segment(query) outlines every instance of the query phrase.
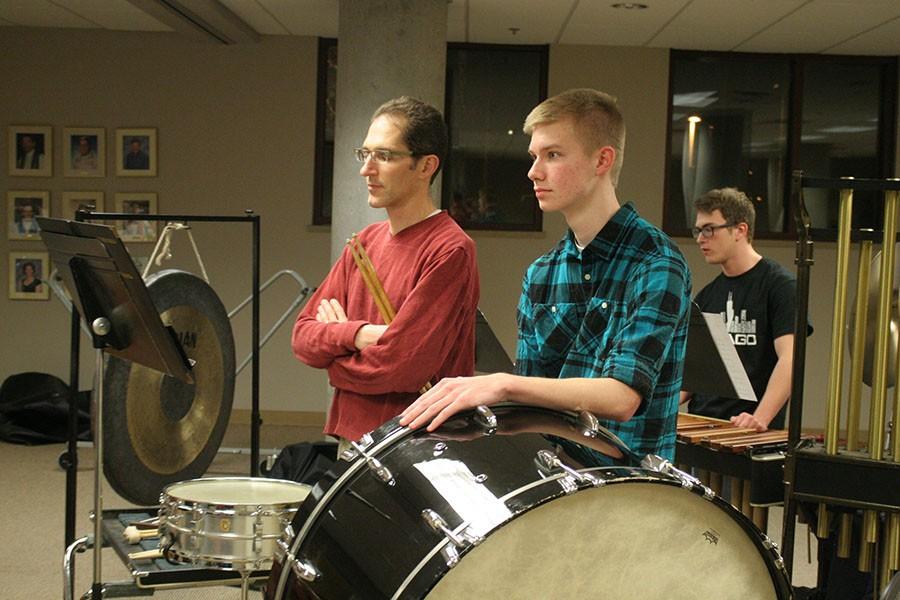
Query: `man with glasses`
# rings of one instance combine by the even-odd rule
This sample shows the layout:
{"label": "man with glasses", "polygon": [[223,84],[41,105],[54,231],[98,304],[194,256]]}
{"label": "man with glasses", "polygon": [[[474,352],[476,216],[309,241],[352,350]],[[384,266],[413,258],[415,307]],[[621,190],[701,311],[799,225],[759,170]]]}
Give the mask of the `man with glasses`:
{"label": "man with glasses", "polygon": [[[431,431],[457,411],[507,400],[561,410],[590,411],[637,454],[653,453],[674,460],[676,422],[690,308],[691,277],[680,250],[664,233],[639,216],[632,203],[619,204],[616,185],[623,162],[625,122],[614,98],[596,90],[575,88],[543,101],[526,118],[523,131],[532,137],[528,150],[533,162],[528,174],[541,210],[561,212],[569,228],[555,247],[532,263],[526,273],[517,313],[519,331],[515,374],[499,373],[473,378],[444,379],[405,410],[401,423],[413,427],[426,425]],[[560,441],[566,453],[583,464],[604,464],[604,457],[582,446]]]}
{"label": "man with glasses", "polygon": [[360,173],[367,185],[369,207],[386,210],[387,220],[367,226],[357,235],[397,315],[386,325],[347,247],[296,320],[292,336],[292,350],[299,360],[313,367],[327,369],[334,395],[324,432],[341,440],[340,450],[398,414],[416,398],[419,390],[442,378],[474,373],[475,316],[479,297],[479,281],[474,243],[445,211],[436,210],[428,191],[444,162],[448,146],[446,125],[436,108],[407,96],[388,101],[376,110],[362,146],[353,151],[361,166]]}
{"label": "man with glasses", "polygon": [[681,398],[690,400],[688,410],[692,413],[731,420],[736,426],[763,431],[784,427],[786,401],[790,395],[791,387],[796,289],[796,278],[778,263],[759,254],[752,245],[755,219],[755,207],[744,193],[734,188],[713,189],[695,201],[696,219],[693,234],[707,263],[720,266],[722,272],[696,295],[695,301],[703,312],[720,314],[760,402],[686,393]]}

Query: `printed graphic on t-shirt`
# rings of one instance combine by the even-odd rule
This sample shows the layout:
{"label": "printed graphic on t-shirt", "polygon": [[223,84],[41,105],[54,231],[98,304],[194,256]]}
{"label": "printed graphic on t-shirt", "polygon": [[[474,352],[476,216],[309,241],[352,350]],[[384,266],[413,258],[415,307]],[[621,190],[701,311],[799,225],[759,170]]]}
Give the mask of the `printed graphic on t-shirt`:
{"label": "printed graphic on t-shirt", "polygon": [[720,314],[725,322],[727,331],[731,337],[735,346],[757,346],[756,325],[756,319],[749,319],[747,313],[747,309],[741,309],[739,314],[735,314],[733,302],[732,292],[729,292],[726,304],[726,310]]}

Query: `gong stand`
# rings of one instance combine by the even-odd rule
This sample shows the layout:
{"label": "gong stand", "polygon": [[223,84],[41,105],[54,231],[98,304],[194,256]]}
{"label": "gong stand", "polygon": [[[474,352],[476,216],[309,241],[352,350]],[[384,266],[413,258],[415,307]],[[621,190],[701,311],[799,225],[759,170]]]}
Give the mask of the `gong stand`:
{"label": "gong stand", "polygon": [[[260,280],[259,275],[260,239],[260,218],[249,210],[240,216],[175,215],[142,215],[142,220],[155,221],[196,222],[247,223],[252,226],[251,251],[252,255],[251,292],[251,355],[252,359],[251,400],[251,476],[259,476],[259,430],[261,423],[259,412],[259,349],[260,345],[259,314]],[[61,459],[61,465],[67,470],[66,491],[65,544],[68,549],[75,537],[75,521],[78,461],[77,456],[77,428],[75,404],[76,396],[74,391],[70,398],[68,450]],[[70,389],[77,391],[80,359],[80,314],[85,314],[82,307],[77,301],[73,306],[70,331]],[[67,223],[67,227],[101,227],[82,222],[87,220],[108,221],[120,221],[133,219],[134,215],[126,213],[98,213],[78,210],[74,222],[47,219],[59,223]],[[123,245],[110,228],[103,227],[106,231],[104,242],[115,242],[122,250],[136,281],[143,282]],[[96,396],[102,395],[103,379],[101,371],[95,384]],[[98,409],[97,428],[95,432],[95,444],[102,444],[99,413]],[[99,460],[95,475],[100,473],[102,458],[98,449],[97,455]],[[95,519],[100,522],[102,513],[95,510]],[[154,309],[152,319],[159,320],[159,316]],[[101,545],[102,539],[96,535],[97,545]],[[70,574],[74,581],[74,563]],[[58,264],[58,271],[63,272],[63,266]],[[85,315],[88,325],[93,321]],[[144,365],[139,359],[133,361]],[[181,356],[180,347],[175,344]],[[142,282],[140,287],[146,292]],[[134,358],[129,355],[122,358]],[[48,230],[55,226],[50,224]]]}

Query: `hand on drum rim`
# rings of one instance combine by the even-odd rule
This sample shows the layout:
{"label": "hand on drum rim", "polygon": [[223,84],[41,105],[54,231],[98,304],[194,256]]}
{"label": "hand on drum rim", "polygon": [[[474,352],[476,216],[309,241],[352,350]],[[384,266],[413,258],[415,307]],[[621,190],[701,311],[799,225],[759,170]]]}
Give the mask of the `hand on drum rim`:
{"label": "hand on drum rim", "polygon": [[421,396],[401,413],[400,425],[416,429],[428,423],[426,431],[433,431],[439,427],[451,416],[464,410],[473,409],[478,406],[489,406],[505,400],[507,396],[504,383],[506,373],[497,373],[489,375],[468,377],[445,378]]}

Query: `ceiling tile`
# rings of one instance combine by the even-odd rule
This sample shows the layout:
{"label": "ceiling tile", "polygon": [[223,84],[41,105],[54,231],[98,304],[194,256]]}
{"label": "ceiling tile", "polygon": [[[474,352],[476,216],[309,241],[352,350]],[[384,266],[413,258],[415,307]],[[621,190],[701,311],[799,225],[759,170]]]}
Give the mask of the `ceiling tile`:
{"label": "ceiling tile", "polygon": [[67,3],[68,9],[76,12],[81,16],[106,29],[136,31],[173,31],[171,27],[159,21],[126,0],[80,0],[76,3]]}
{"label": "ceiling tile", "polygon": [[87,28],[97,27],[96,24],[79,16],[72,11],[45,0],[5,0],[0,3],[0,19],[15,25],[34,27]]}
{"label": "ceiling tile", "polygon": [[290,33],[286,27],[265,7],[256,0],[218,0],[242,20],[250,26],[253,30],[262,35],[286,35]]}
{"label": "ceiling tile", "polygon": [[543,44],[552,43],[565,20],[572,4],[576,0],[524,0],[513,2],[506,0],[469,0],[469,22],[470,42],[480,43]]}
{"label": "ceiling tile", "polygon": [[889,22],[851,39],[830,48],[827,52],[837,54],[866,55],[878,55],[895,56],[900,55],[900,16]]}
{"label": "ceiling tile", "polygon": [[872,0],[847,2],[830,0],[817,0],[803,5],[797,10],[735,48],[736,51],[762,52],[781,52],[788,51],[802,53],[820,53],[860,33],[873,28],[900,15],[900,7],[896,0]]}
{"label": "ceiling tile", "polygon": [[559,41],[566,44],[633,45],[644,45],[691,0],[641,0],[649,8],[641,10],[613,8],[614,0],[594,1],[582,1],[578,4]]}
{"label": "ceiling tile", "polygon": [[328,37],[338,37],[338,28],[339,2],[335,0],[253,0],[263,7],[282,25],[293,35]]}
{"label": "ceiling tile", "polygon": [[654,36],[649,42],[650,46],[659,47],[725,51],[731,50],[742,41],[763,30],[803,4],[807,0],[756,0],[752,2],[731,3],[720,0],[693,0]]}

